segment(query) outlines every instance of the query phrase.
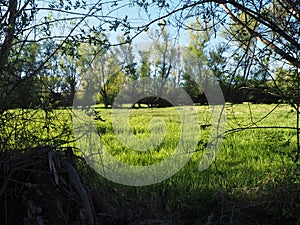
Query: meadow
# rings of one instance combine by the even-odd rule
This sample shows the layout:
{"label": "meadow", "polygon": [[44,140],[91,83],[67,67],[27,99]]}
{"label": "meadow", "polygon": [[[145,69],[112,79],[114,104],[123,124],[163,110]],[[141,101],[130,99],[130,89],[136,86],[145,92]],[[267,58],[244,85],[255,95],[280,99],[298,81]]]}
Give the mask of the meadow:
{"label": "meadow", "polygon": [[[237,105],[226,104],[226,129],[221,147],[213,163],[205,171],[199,171],[200,162],[204,151],[209,142],[209,138],[212,128],[210,106],[194,106],[199,117],[200,127],[196,148],[193,150],[191,159],[178,173],[160,183],[143,187],[129,187],[117,184],[101,178],[101,184],[117,190],[120,195],[146,202],[153,206],[153,195],[159,203],[164,202],[165,206],[173,212],[173,216],[186,220],[188,224],[203,224],[212,217],[220,218],[219,224],[234,224],[247,223],[252,220],[255,225],[255,217],[261,218],[275,217],[275,221],[283,218],[292,219],[298,219],[299,201],[299,186],[300,182],[299,173],[299,164],[293,163],[296,153],[297,146],[296,129],[296,112],[286,105],[270,105],[250,104],[246,103]],[[122,162],[133,165],[150,165],[168,158],[174,150],[180,139],[180,119],[175,108],[144,108],[131,110],[128,127],[129,131],[141,140],[149,138],[151,134],[151,127],[156,126],[153,118],[158,117],[164,121],[165,129],[165,135],[160,144],[148,151],[144,152],[134,150],[119,140],[115,133],[118,128],[113,127],[111,119],[111,109],[104,109],[100,107],[96,109],[106,121],[95,121],[103,146],[116,158]],[[290,191],[289,187],[297,188]],[[249,221],[245,217],[251,217]],[[280,194],[276,193],[281,189]]]}
{"label": "meadow", "polygon": [[[184,114],[184,118],[193,118],[188,121],[198,127],[198,133],[193,132],[189,133],[189,129],[185,129],[187,141],[196,140],[196,145],[188,153],[192,156],[182,169],[172,176],[158,183],[146,186],[128,186],[112,182],[92,170],[85,164],[78,165],[83,181],[93,188],[102,190],[106,208],[112,210],[102,215],[114,215],[113,221],[118,225],[122,220],[126,224],[299,224],[300,196],[300,182],[299,163],[294,163],[297,147],[296,112],[290,106],[282,104],[277,105],[247,104],[226,104],[225,109],[226,120],[222,144],[212,164],[205,171],[200,171],[200,162],[207,146],[210,145],[210,136],[215,124],[211,124],[211,106],[194,106]],[[93,116],[91,118],[100,137],[101,145],[115,158],[125,164],[139,166],[146,166],[161,162],[169,158],[179,144],[182,130],[182,119],[178,114],[186,108],[143,108],[130,110],[128,122],[114,124],[112,118],[113,110],[98,105],[94,107],[104,121],[98,120]],[[9,111],[2,116],[10,118],[1,132],[1,138],[6,141],[6,146],[25,148],[43,143],[64,147],[78,147],[78,143],[73,141],[71,116],[73,112],[69,109],[41,110],[20,110]],[[121,140],[117,134],[123,132],[126,136],[132,135],[136,139]],[[137,146],[142,148],[146,146],[147,151],[138,151]],[[81,150],[77,149],[77,156],[83,156]],[[193,119],[196,112],[199,121]],[[16,121],[12,118],[23,118]]]}
{"label": "meadow", "polygon": [[[193,108],[197,111],[200,121],[200,131],[196,147],[192,151],[192,157],[189,163],[177,175],[164,182],[173,183],[179,179],[185,187],[183,191],[204,188],[219,188],[220,185],[237,191],[245,188],[250,189],[255,188],[262,184],[273,181],[280,182],[287,178],[285,173],[294,166],[293,159],[297,147],[295,126],[296,118],[296,113],[285,105],[254,105],[243,104],[239,105],[226,105],[226,129],[223,141],[215,160],[208,170],[203,172],[199,172],[199,166],[202,155],[209,141],[209,136],[211,132],[211,115],[209,106],[197,106]],[[144,140],[150,137],[151,130],[151,126],[156,126],[150,119],[160,117],[165,123],[165,133],[154,130],[159,133],[165,134],[164,138],[149,151],[137,151],[129,147],[119,139],[115,132],[118,132],[112,124],[111,117],[111,110],[103,109],[97,109],[106,121],[96,121],[96,126],[101,138],[103,146],[115,157],[122,162],[134,165],[150,165],[164,159],[168,158],[176,147],[179,141],[181,133],[180,120],[175,108],[143,108],[131,110],[128,128],[139,140]],[[160,122],[157,126],[159,129],[163,126]],[[175,186],[182,186],[177,181]]]}

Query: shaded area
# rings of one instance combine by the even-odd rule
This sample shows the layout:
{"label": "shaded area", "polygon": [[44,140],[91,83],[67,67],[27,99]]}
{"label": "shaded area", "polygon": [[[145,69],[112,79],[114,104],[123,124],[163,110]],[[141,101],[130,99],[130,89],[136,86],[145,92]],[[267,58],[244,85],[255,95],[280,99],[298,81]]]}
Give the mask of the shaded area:
{"label": "shaded area", "polygon": [[[1,167],[0,176],[1,180],[0,193],[0,215],[4,224],[17,224],[32,225],[55,224],[59,225],[72,224],[134,224],[138,225],[147,224],[285,224],[298,224],[300,219],[298,213],[300,209],[300,186],[296,184],[283,184],[272,187],[267,185],[256,190],[255,195],[242,191],[240,195],[232,194],[227,190],[220,188],[216,190],[199,190],[187,193],[181,192],[176,193],[176,186],[159,184],[145,187],[128,187],[111,183],[98,175],[79,157],[74,155],[71,148],[54,149],[49,146],[22,151],[13,151],[2,153],[0,161]],[[176,197],[170,197],[171,193]]]}

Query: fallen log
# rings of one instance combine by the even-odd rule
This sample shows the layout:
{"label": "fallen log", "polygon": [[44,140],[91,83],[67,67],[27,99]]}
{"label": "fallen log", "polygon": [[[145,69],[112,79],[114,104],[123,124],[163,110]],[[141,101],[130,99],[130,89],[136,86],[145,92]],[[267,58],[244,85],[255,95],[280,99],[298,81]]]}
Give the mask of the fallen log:
{"label": "fallen log", "polygon": [[62,160],[62,165],[68,175],[68,179],[69,183],[75,191],[80,197],[83,209],[80,212],[80,216],[83,224],[88,224],[92,225],[95,224],[95,213],[93,208],[93,204],[90,202],[92,201],[87,192],[76,170],[71,163],[67,160]]}

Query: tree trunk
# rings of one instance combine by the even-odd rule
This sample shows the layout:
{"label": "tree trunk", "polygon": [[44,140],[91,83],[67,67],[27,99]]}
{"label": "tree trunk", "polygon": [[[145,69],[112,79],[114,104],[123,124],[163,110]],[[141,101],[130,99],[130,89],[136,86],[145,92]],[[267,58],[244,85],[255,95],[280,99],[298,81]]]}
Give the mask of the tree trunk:
{"label": "tree trunk", "polygon": [[5,38],[0,50],[0,56],[1,54],[0,60],[0,64],[1,66],[5,66],[7,64],[14,38],[15,28],[16,19],[17,9],[17,0],[9,0],[9,4],[8,8],[9,14],[7,29],[5,36]]}

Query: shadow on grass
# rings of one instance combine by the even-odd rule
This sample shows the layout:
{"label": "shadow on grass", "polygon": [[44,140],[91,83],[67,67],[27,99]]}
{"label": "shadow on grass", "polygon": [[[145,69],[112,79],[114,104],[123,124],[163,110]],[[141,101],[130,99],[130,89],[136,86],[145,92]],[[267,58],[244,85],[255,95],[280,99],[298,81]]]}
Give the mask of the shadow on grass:
{"label": "shadow on grass", "polygon": [[[128,224],[137,225],[156,224],[165,225],[169,224],[180,225],[187,224],[192,225],[227,224],[263,224],[268,225],[275,224],[294,225],[299,224],[300,198],[300,187],[297,179],[292,182],[278,183],[269,183],[250,191],[242,188],[237,192],[222,187],[211,189],[195,189],[191,191],[183,185],[177,188],[175,183],[164,182],[159,184],[143,187],[131,187],[115,184],[101,177],[84,162],[80,157],[70,154],[70,149],[52,149],[50,146],[21,152],[5,152],[1,154],[0,162],[1,166],[0,177],[0,213],[2,224],[44,225],[49,224],[63,225],[68,224],[91,224],[87,219],[87,209],[86,204],[90,204],[94,217],[93,224]],[[64,165],[67,160],[79,176],[78,183],[72,182],[73,178]],[[80,190],[83,186],[87,194],[83,194]]]}

